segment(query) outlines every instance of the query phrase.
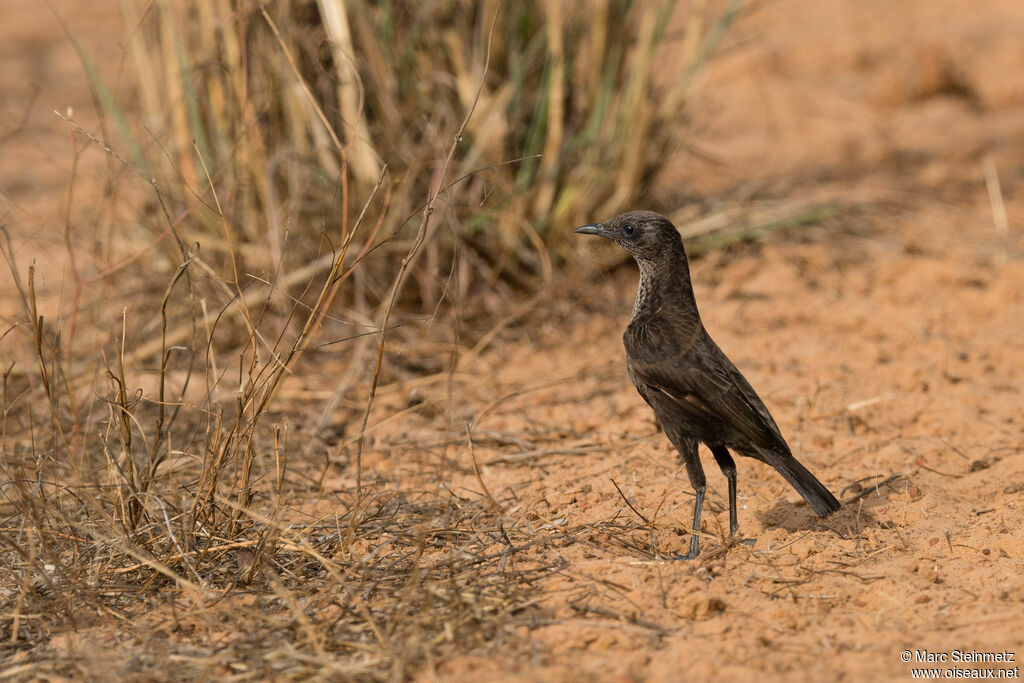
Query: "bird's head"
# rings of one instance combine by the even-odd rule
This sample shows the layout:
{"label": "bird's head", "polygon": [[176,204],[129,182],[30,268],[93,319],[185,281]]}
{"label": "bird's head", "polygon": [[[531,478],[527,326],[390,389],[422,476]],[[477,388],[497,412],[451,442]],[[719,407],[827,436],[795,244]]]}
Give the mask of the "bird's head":
{"label": "bird's head", "polygon": [[612,240],[636,259],[641,266],[673,257],[682,252],[682,242],[678,231],[666,217],[655,212],[639,210],[620,214],[603,222],[581,226],[573,232],[582,234],[597,235]]}

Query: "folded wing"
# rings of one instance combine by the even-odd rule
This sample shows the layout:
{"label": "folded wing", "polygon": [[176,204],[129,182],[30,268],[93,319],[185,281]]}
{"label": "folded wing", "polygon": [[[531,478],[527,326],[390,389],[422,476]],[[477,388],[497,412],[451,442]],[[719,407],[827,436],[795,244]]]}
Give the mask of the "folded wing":
{"label": "folded wing", "polygon": [[631,376],[650,391],[659,392],[669,398],[682,410],[700,420],[716,420],[748,440],[750,446],[770,450],[788,450],[777,426],[763,403],[746,380],[702,328],[683,330],[662,318],[649,321],[635,321],[627,328],[624,339]]}

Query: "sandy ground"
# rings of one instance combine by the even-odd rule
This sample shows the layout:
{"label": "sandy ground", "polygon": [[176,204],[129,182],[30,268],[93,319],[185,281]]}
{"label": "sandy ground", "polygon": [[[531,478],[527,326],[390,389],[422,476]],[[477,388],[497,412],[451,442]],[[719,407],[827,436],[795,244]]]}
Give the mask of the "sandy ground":
{"label": "sandy ground", "polygon": [[[741,535],[757,542],[721,550],[727,521],[724,478],[704,451],[711,491],[702,558],[692,563],[651,561],[650,555],[685,550],[692,495],[684,472],[625,375],[620,341],[636,283],[632,268],[574,291],[520,329],[501,336],[476,370],[488,379],[452,399],[497,446],[478,443],[475,450],[487,488],[515,511],[529,510],[541,524],[574,525],[618,515],[634,524],[632,553],[615,539],[595,537],[533,562],[564,562],[567,568],[546,584],[544,603],[555,622],[529,631],[529,656],[470,656],[438,666],[437,674],[462,680],[511,675],[526,680],[678,680],[688,678],[855,680],[908,679],[912,665],[901,661],[901,652],[1022,651],[1024,600],[1022,525],[1024,268],[1020,227],[998,227],[984,179],[986,162],[997,168],[1010,226],[1020,226],[1024,97],[1024,45],[1011,38],[1010,27],[1024,27],[1024,11],[1014,3],[988,2],[967,16],[958,3],[826,3],[793,1],[764,4],[738,24],[727,54],[706,73],[707,86],[694,104],[695,150],[654,182],[666,202],[723,193],[844,196],[855,206],[821,225],[700,259],[692,270],[705,325],[766,400],[797,456],[844,500],[844,510],[821,522],[777,474],[757,462],[739,461]],[[378,466],[382,474],[432,482],[429,452],[418,458],[386,448]],[[458,483],[479,494],[477,478],[468,472]],[[649,524],[625,506],[615,484]],[[453,454],[466,471],[468,451]]]}
{"label": "sandy ground", "polygon": [[[481,495],[481,479],[511,522],[542,532],[618,519],[625,530],[618,535],[589,534],[579,542],[518,555],[515,563],[561,567],[542,580],[534,618],[520,622],[508,644],[434,662],[420,674],[423,680],[676,680],[714,676],[737,680],[906,680],[911,672],[901,652],[1024,652],[1024,400],[1024,182],[1024,4],[991,0],[966,10],[961,2],[822,2],[790,0],[758,4],[737,24],[693,105],[694,145],[671,170],[652,180],[652,194],[667,209],[713,198],[839,196],[843,209],[821,223],[773,234],[757,244],[728,247],[693,262],[693,278],[705,325],[766,401],[797,457],[842,499],[845,508],[823,522],[768,467],[743,459],[738,466],[742,545],[726,542],[725,483],[710,457],[702,557],[691,563],[658,559],[686,547],[692,496],[684,472],[625,375],[620,337],[628,317],[636,277],[630,266],[588,283],[562,283],[520,323],[501,330],[479,354],[463,354],[452,382],[422,382],[414,408],[389,421],[387,417],[411,404],[408,391],[382,392],[365,461],[370,475],[413,488]],[[16,126],[37,82],[40,94],[24,131],[0,147],[0,193],[7,224],[41,228],[17,248],[22,256],[60,240],[71,144],[47,112],[63,106],[90,107],[73,53],[52,18],[34,9],[31,21],[5,23],[0,65],[4,78],[0,134]],[[105,19],[73,3],[56,3],[71,13],[103,65],[117,65],[101,34],[121,35],[116,6]],[[287,387],[296,395],[327,391],[334,364],[327,358]],[[998,176],[1008,219],[1001,224],[985,180],[986,166]],[[473,423],[474,449],[462,438],[439,449],[450,423]],[[0,16],[25,4],[3,0]],[[348,474],[337,467],[334,483],[346,486]],[[338,418],[355,422],[355,407]]]}
{"label": "sandy ground", "polygon": [[[541,653],[532,664],[512,663],[524,679],[581,680],[598,675],[633,680],[672,680],[722,675],[743,680],[758,676],[871,679],[909,675],[899,657],[902,650],[1019,650],[1023,639],[1012,627],[1024,618],[1021,536],[1021,350],[1019,320],[1024,311],[1020,262],[997,265],[999,254],[974,241],[942,240],[899,217],[885,240],[819,230],[738,256],[718,255],[699,261],[693,274],[707,327],[764,396],[796,453],[846,503],[842,511],[821,522],[779,476],[758,462],[739,461],[741,535],[757,542],[720,551],[728,524],[724,481],[708,456],[704,458],[711,488],[702,557],[693,563],[651,561],[649,553],[685,552],[692,497],[684,471],[625,376],[619,338],[628,310],[633,275],[624,275],[579,296],[614,301],[619,317],[604,317],[581,301],[570,325],[548,325],[538,342],[513,344],[494,354],[490,386],[512,392],[541,376],[558,383],[506,400],[474,429],[505,444],[527,438],[531,448],[521,462],[484,465],[481,474],[491,493],[551,524],[572,526],[617,515],[633,525],[633,552],[613,540],[596,537],[535,561],[564,561],[567,567],[547,587],[545,602],[557,621],[530,634]],[[441,670],[464,673],[466,679],[507,670],[510,662],[487,657],[454,663]],[[516,460],[515,448],[476,445],[477,461]],[[390,457],[378,465],[390,474],[410,467]],[[472,474],[461,480],[466,492],[481,490]],[[651,527],[624,505],[616,484]],[[478,392],[476,406],[488,406],[488,395]]]}

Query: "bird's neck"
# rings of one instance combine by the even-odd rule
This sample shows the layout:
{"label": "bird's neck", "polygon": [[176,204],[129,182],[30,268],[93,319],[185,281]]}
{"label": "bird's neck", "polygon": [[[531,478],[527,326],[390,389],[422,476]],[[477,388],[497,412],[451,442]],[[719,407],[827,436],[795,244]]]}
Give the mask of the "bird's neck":
{"label": "bird's neck", "polygon": [[635,320],[655,314],[664,305],[664,297],[659,286],[659,279],[656,271],[651,264],[639,263],[640,271],[640,276],[632,313],[632,319]]}
{"label": "bird's neck", "polygon": [[656,316],[666,304],[678,312],[693,312],[694,323],[699,323],[688,267],[685,262],[675,264],[667,261],[638,261],[640,276],[632,313],[632,321]]}

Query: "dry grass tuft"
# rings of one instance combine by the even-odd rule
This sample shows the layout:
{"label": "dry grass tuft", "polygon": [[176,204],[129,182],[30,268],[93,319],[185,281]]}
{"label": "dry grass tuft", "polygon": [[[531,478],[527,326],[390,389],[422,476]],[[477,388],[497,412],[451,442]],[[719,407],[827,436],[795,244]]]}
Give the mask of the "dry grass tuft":
{"label": "dry grass tuft", "polygon": [[462,135],[445,185],[444,228],[433,230],[412,293],[429,307],[442,297],[436,274],[450,269],[455,250],[463,249],[467,263],[461,287],[493,282],[496,275],[518,286],[551,278],[550,250],[556,258],[566,255],[568,228],[633,206],[643,195],[644,182],[684,143],[686,107],[705,65],[739,10],[735,0],[716,16],[700,3],[677,32],[667,32],[676,3],[667,1],[630,6],[608,0],[586,3],[385,3],[296,0],[262,6],[216,2],[193,6],[126,3],[131,69],[136,72],[143,117],[134,126],[113,97],[100,97],[131,160],[166,188],[179,188],[175,202],[190,207],[194,219],[180,229],[184,243],[201,237],[205,251],[217,251],[217,272],[223,275],[230,260],[238,272],[288,272],[326,246],[322,234],[347,233],[367,188],[375,184],[385,163],[390,208],[360,277],[368,278],[369,299],[378,299],[394,262],[414,237],[402,228],[438,186],[442,162],[463,114],[475,103],[475,112]]}

